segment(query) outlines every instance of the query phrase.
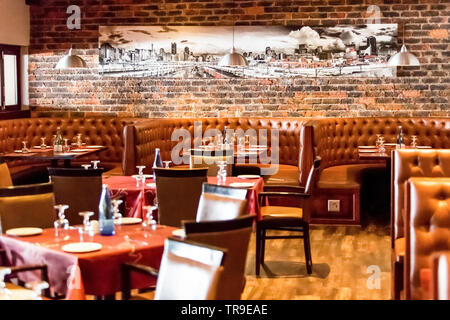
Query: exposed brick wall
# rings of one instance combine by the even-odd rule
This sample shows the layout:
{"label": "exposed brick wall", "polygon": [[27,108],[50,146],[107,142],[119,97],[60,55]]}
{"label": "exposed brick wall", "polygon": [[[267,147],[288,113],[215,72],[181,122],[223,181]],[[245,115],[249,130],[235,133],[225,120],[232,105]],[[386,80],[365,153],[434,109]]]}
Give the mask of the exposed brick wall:
{"label": "exposed brick wall", "polygon": [[[31,42],[29,64],[30,106],[40,114],[68,112],[73,115],[106,114],[122,116],[160,117],[235,116],[237,111],[241,116],[305,116],[312,117],[335,116],[449,116],[449,98],[450,67],[449,58],[449,23],[450,7],[449,0],[323,0],[301,1],[273,0],[254,1],[240,0],[230,1],[208,0],[41,0],[42,5],[31,7]],[[98,53],[98,25],[232,25],[235,19],[237,25],[306,25],[363,24],[367,16],[366,9],[371,4],[379,5],[382,13],[381,23],[398,23],[401,31],[405,22],[405,38],[408,49],[418,57],[421,63],[420,67],[399,68],[398,77],[393,79],[357,78],[324,78],[217,80],[194,80],[174,79],[158,80],[135,78],[110,78],[97,75]],[[72,43],[75,53],[83,56],[89,63],[90,69],[80,71],[54,70],[54,65],[70,46]],[[81,30],[68,30],[66,26],[66,8],[72,4],[79,5],[82,10]]]}

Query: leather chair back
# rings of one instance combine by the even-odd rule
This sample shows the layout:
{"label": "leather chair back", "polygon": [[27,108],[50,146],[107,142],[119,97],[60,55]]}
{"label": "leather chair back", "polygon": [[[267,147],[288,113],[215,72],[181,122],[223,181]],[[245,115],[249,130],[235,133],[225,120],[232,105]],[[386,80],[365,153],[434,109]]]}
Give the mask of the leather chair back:
{"label": "leather chair back", "polygon": [[391,221],[392,245],[394,245],[395,240],[404,236],[404,219],[405,213],[404,209],[405,203],[405,185],[409,178],[414,177],[450,177],[450,150],[446,149],[403,149],[401,150],[395,150],[392,155],[391,193]]}
{"label": "leather chair back", "polygon": [[8,187],[13,186],[13,184],[8,166],[4,159],[0,157],[0,188]]}
{"label": "leather chair back", "polygon": [[423,269],[431,269],[432,265],[432,257],[434,253],[441,251],[450,250],[450,178],[416,178],[410,179],[407,185],[406,212],[405,230],[406,232],[405,240],[406,244],[405,257],[405,298],[415,300],[424,299],[428,296],[428,292],[424,292],[421,286],[421,280],[420,276]]}
{"label": "leather chair back", "polygon": [[102,174],[103,170],[100,169],[96,170],[92,169],[86,170],[83,168],[56,168],[48,168],[50,179],[54,186],[55,202],[59,204],[65,204],[70,206],[65,213],[66,217],[69,221],[70,225],[83,224],[83,217],[79,216],[79,212],[86,211],[92,211],[96,214],[91,219],[98,219],[98,210],[102,189]]}
{"label": "leather chair back", "polygon": [[178,169],[154,168],[156,179],[156,189],[158,204],[158,212],[159,224],[172,226],[180,228],[182,220],[195,220],[202,191],[202,184],[207,182],[207,168],[193,169]]}
{"label": "leather chair back", "polygon": [[445,251],[437,254],[433,256],[432,263],[432,282],[433,294],[432,296],[433,300],[450,300],[450,251]]}
{"label": "leather chair back", "polygon": [[17,186],[5,188],[0,188],[0,216],[3,232],[11,228],[26,227],[36,227],[47,228],[52,227],[56,217],[54,206],[53,184],[49,183]]}
{"label": "leather chair back", "polygon": [[200,198],[197,214],[196,221],[227,220],[234,219],[247,213],[248,202],[246,199],[247,190],[222,186],[203,184],[203,192]]}
{"label": "leather chair back", "polygon": [[226,251],[218,248],[188,241],[169,238],[165,242],[164,250],[160,266],[155,293],[155,300],[215,300],[220,289],[219,284],[221,277]]}
{"label": "leather chair back", "polygon": [[243,216],[236,219],[224,221],[188,222],[184,222],[184,226],[186,239],[227,249],[227,258],[224,265],[223,280],[220,284],[220,290],[216,299],[221,300],[239,300],[245,284],[245,267],[248,248],[254,218],[251,216]]}

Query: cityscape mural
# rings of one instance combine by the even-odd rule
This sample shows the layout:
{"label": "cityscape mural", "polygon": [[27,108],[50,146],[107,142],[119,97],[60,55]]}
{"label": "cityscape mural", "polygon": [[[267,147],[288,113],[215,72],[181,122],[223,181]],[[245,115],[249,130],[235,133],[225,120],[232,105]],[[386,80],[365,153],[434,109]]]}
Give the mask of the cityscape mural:
{"label": "cityscape mural", "polygon": [[[127,76],[161,78],[263,78],[348,76],[353,77],[395,77],[397,68],[387,66],[388,59],[397,52],[397,24],[369,24],[356,26],[342,25],[327,27],[249,26],[234,26],[234,43],[232,26],[100,26],[99,31],[99,73],[106,76]],[[231,50],[233,43],[236,51],[244,56],[248,62],[248,67],[223,67],[218,65],[219,60]]]}

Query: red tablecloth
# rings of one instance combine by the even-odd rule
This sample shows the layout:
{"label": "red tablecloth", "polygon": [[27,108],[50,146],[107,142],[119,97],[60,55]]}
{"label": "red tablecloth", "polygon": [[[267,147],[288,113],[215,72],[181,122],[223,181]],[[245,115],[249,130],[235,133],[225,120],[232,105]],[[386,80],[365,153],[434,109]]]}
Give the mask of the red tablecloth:
{"label": "red tablecloth", "polygon": [[[102,243],[102,249],[96,252],[76,254],[64,252],[61,247],[66,244],[80,241],[78,230],[69,230],[69,239],[65,241],[55,241],[54,229],[45,229],[43,234],[36,236],[17,238],[4,235],[0,237],[0,247],[6,250],[9,265],[38,264],[46,264],[48,268],[51,291],[61,294],[66,294],[67,299],[84,299],[86,294],[100,296],[112,294],[121,290],[121,264],[127,262],[137,262],[154,267],[159,269],[164,246],[164,240],[171,235],[175,228],[163,226],[154,231],[143,231],[141,225],[117,226],[115,236],[106,236],[96,235],[92,237],[84,236],[84,241]],[[157,279],[134,274],[132,280],[132,288],[144,288],[156,283]],[[21,280],[26,282],[37,280],[38,274],[31,272],[20,274]]]}
{"label": "red tablecloth", "polygon": [[[152,179],[146,180],[146,187],[136,187],[136,180],[130,176],[111,176],[107,178],[103,178],[103,183],[107,184],[113,197],[119,197],[123,196],[125,199],[125,211],[124,216],[136,217],[143,218],[142,207],[144,205],[152,205],[156,194],[156,188]],[[254,179],[241,179],[237,177],[227,177],[225,185],[229,186],[231,183],[238,182],[247,182],[254,183],[254,187],[248,188],[247,198],[249,203],[248,208],[250,214],[256,215],[259,220],[260,218],[260,210],[258,200],[258,194],[263,191],[264,185],[264,181],[262,178]],[[217,184],[217,177],[208,177],[208,183],[213,184]]]}

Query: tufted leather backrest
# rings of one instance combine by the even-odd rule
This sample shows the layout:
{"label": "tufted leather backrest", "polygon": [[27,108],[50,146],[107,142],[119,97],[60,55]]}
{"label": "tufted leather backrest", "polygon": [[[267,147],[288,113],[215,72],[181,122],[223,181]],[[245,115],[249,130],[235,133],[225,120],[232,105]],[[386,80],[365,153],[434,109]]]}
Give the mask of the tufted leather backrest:
{"label": "tufted leather backrest", "polygon": [[427,293],[422,291],[420,274],[424,269],[430,269],[432,265],[432,257],[435,252],[441,251],[450,250],[450,178],[411,178],[407,185],[406,220],[405,226],[406,232],[405,271],[405,293],[406,299],[425,299]]}
{"label": "tufted leather backrest", "polygon": [[435,254],[432,259],[432,296],[433,300],[450,300],[450,251],[443,251]]}
{"label": "tufted leather backrest", "polygon": [[450,149],[432,149],[427,150],[411,149],[404,149],[393,151],[392,165],[391,186],[391,219],[392,245],[397,238],[404,237],[404,231],[405,185],[410,177],[450,177]]}
{"label": "tufted leather backrest", "polygon": [[[172,133],[177,129],[185,129],[189,132],[191,139],[191,146],[193,146],[195,141],[199,142],[206,130],[211,129],[219,129],[223,134],[225,126],[232,130],[242,129],[244,132],[250,129],[255,129],[257,134],[259,129],[267,129],[267,144],[270,145],[271,139],[271,129],[279,129],[279,150],[280,164],[285,164],[298,166],[301,147],[300,140],[301,131],[306,119],[298,118],[201,118],[197,119],[155,119],[142,121],[133,125],[128,125],[125,131],[126,148],[124,158],[124,162],[125,174],[129,175],[134,173],[136,169],[135,165],[147,165],[149,171],[153,162],[155,148],[160,148],[163,160],[171,159],[171,154],[172,150],[178,143],[178,141],[171,141]],[[201,122],[201,132],[194,133],[194,125],[196,121]]]}
{"label": "tufted leather backrest", "polygon": [[100,153],[98,157],[101,161],[112,162],[121,162],[124,145],[123,140],[123,129],[126,123],[133,123],[133,119],[101,117],[102,118],[31,118],[7,120],[0,121],[0,153],[7,153],[22,148],[22,141],[27,141],[29,147],[40,145],[42,136],[46,138],[46,144],[51,144],[53,135],[55,135],[58,127],[60,127],[63,138],[67,138],[73,142],[78,133],[82,133],[83,143],[108,146],[108,150]]}

